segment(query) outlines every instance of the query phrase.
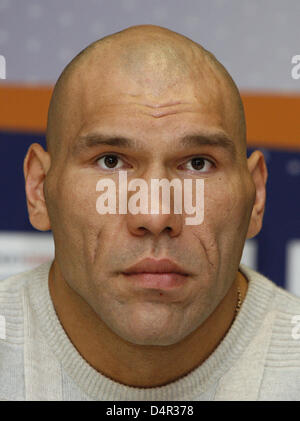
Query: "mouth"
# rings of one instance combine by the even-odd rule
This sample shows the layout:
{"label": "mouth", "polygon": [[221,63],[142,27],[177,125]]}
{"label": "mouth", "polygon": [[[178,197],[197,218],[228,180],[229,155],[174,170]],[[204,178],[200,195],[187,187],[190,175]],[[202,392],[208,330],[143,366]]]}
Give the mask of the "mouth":
{"label": "mouth", "polygon": [[130,267],[123,272],[123,275],[136,286],[148,289],[154,289],[167,290],[180,287],[186,283],[189,273],[175,263],[168,259],[156,260],[152,258],[147,258]]}

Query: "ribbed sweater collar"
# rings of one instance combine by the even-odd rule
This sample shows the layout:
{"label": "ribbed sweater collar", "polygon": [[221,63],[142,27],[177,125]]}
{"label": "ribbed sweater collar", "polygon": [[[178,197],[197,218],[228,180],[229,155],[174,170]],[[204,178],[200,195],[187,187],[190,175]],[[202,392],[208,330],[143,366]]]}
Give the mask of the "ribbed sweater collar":
{"label": "ribbed sweater collar", "polygon": [[274,284],[258,273],[244,265],[240,265],[240,269],[249,281],[247,293],[241,308],[235,320],[226,335],[211,355],[198,367],[185,376],[164,386],[149,388],[139,388],[123,385],[108,378],[97,371],[80,355],[66,334],[56,314],[49,291],[48,280],[49,270],[52,262],[47,262],[32,271],[32,278],[28,285],[29,301],[39,325],[41,331],[56,357],[65,371],[89,398],[97,400],[143,400],[147,401],[164,400],[193,400],[209,390],[233,365],[243,352],[257,331],[267,311],[274,292]]}

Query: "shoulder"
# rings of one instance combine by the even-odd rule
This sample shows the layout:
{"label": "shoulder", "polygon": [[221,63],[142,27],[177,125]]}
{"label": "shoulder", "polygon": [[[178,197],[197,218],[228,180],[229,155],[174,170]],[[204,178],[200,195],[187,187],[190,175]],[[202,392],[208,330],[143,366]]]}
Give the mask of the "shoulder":
{"label": "shoulder", "polygon": [[4,280],[0,281],[0,346],[4,344],[19,344],[23,342],[23,302],[22,297],[24,284],[29,280],[27,272],[24,272],[10,277]]}
{"label": "shoulder", "polygon": [[[52,262],[46,262],[33,269],[11,276],[6,279],[0,281],[0,320],[2,324],[2,330],[5,323],[6,339],[8,341],[10,337],[12,341],[16,340],[21,337],[21,328],[23,320],[24,310],[24,296],[26,288],[29,285],[36,282],[45,272],[49,271]],[[4,336],[3,331],[1,336]],[[16,333],[19,332],[19,335]]]}
{"label": "shoulder", "polygon": [[277,286],[275,286],[275,293],[273,302],[273,306],[276,316],[274,320],[273,328],[267,362],[267,366],[277,368],[275,367],[297,368],[297,374],[299,377],[300,371],[300,298]]}
{"label": "shoulder", "polygon": [[48,261],[40,265],[33,269],[28,270],[11,276],[3,280],[0,280],[0,296],[4,301],[7,294],[14,294],[22,291],[23,287],[35,279],[49,271],[52,261]]}
{"label": "shoulder", "polygon": [[47,262],[34,269],[11,276],[9,278],[0,281],[0,382],[0,400],[23,400],[25,395],[24,363],[25,353],[25,340],[24,327],[25,315],[27,310],[25,305],[26,287],[39,278],[39,275],[50,268],[51,262]]}
{"label": "shoulder", "polygon": [[273,310],[280,313],[291,314],[300,314],[300,297],[297,296],[282,288],[277,285],[271,280],[262,274],[252,269],[245,265],[240,264],[240,268],[243,274],[245,275],[249,282],[254,283],[258,292],[262,294],[267,293],[272,296],[270,303]]}
{"label": "shoulder", "polygon": [[266,361],[266,365],[270,367],[289,367],[300,368],[300,297],[294,295],[288,291],[280,287],[263,275],[241,264],[242,271],[250,281],[255,283],[257,287],[257,298],[259,301],[258,293],[264,294],[267,291],[270,296],[267,313],[273,315],[272,320],[270,340]]}

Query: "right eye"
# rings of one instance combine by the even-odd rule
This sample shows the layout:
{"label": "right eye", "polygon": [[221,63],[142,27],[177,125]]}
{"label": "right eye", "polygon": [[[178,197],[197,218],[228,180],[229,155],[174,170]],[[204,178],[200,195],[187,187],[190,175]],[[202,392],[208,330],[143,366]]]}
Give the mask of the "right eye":
{"label": "right eye", "polygon": [[97,164],[102,168],[100,169],[109,170],[113,170],[121,168],[118,165],[118,161],[122,161],[120,157],[118,155],[114,154],[106,154],[96,160]]}

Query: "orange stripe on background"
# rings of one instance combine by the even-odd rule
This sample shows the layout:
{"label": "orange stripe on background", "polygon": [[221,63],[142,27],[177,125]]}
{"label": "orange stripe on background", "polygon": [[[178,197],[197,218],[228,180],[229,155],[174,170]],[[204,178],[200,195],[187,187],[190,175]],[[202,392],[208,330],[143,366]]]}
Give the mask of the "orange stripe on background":
{"label": "orange stripe on background", "polygon": [[292,149],[300,149],[300,95],[287,95],[265,94],[243,93],[242,96],[246,116],[248,144],[257,146]]}
{"label": "orange stripe on background", "polygon": [[42,86],[34,87],[3,85],[0,88],[0,128],[4,130],[9,130],[31,132],[44,132],[46,128],[47,114],[52,88],[48,86],[40,87]]}
{"label": "orange stripe on background", "polygon": [[[300,96],[253,93],[248,93],[244,92],[242,96],[246,114],[248,145],[266,147],[272,147],[300,149]],[[7,130],[33,132],[45,132],[46,126],[47,112],[52,90],[52,87],[48,86],[39,87],[25,86],[3,85],[0,88],[0,102],[1,106],[0,115],[0,129]]]}

